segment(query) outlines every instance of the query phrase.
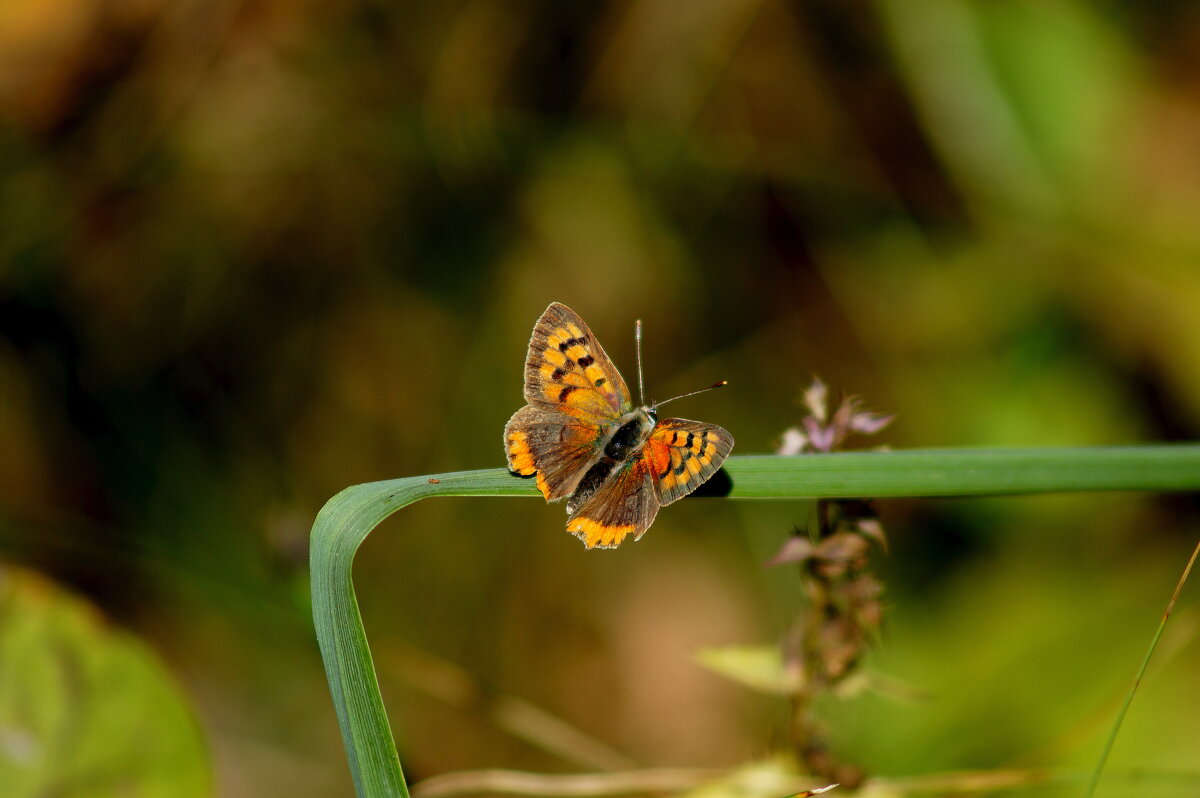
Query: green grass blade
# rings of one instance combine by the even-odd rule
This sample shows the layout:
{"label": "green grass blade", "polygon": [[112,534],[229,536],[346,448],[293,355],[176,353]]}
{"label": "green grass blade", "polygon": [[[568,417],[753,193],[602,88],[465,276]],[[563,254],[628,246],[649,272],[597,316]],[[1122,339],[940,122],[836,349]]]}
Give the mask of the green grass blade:
{"label": "green grass blade", "polygon": [[[794,456],[733,456],[725,463],[726,495],[732,498],[770,498],[994,495],[1047,492],[1118,490],[1200,491],[1200,444],[1069,449],[921,450]],[[312,530],[310,558],[314,622],[357,793],[363,798],[409,797],[376,678],[351,579],[353,556],[370,531],[396,510],[429,496],[538,496],[533,480],[516,478],[502,468],[383,481],[350,487],[331,499],[319,513]]]}
{"label": "green grass blade", "polygon": [[1191,555],[1175,588],[1138,670],[1133,683],[1123,702],[1091,776],[1085,797],[1092,798],[1097,788],[1118,733],[1152,657],[1182,589],[1188,578],[1200,552],[1200,543],[1198,543]]}
{"label": "green grass blade", "polygon": [[974,450],[962,449],[837,453],[824,455],[731,457],[724,466],[734,485],[729,495],[736,498],[952,496],[974,496],[1058,492],[1123,490],[1182,491],[1200,489],[1200,444],[1152,446]]}

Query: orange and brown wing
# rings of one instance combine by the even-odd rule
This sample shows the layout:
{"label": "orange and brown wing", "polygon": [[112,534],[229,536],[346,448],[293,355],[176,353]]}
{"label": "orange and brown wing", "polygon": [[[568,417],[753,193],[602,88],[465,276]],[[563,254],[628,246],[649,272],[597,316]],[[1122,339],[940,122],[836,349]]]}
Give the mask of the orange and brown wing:
{"label": "orange and brown wing", "polygon": [[[672,503],[695,490],[715,473],[733,448],[733,437],[720,426],[681,419],[667,419],[657,425],[636,458],[613,465],[612,473],[596,474],[602,481],[598,488],[570,517],[566,529],[582,539],[588,548],[614,548],[630,535],[638,540],[654,520],[660,506]],[[600,460],[591,469],[604,469],[606,461]]]}
{"label": "orange and brown wing", "polygon": [[571,496],[591,461],[597,456],[601,430],[597,423],[589,418],[570,415],[553,408],[530,404],[525,406],[511,417],[505,428],[505,448],[509,469],[524,476],[537,475],[537,485],[548,502]]}
{"label": "orange and brown wing", "polygon": [[655,489],[649,461],[643,456],[615,465],[595,493],[581,506],[571,514],[566,528],[582,540],[588,548],[615,548],[629,535],[639,538],[652,523],[661,503]]}
{"label": "orange and brown wing", "polygon": [[529,404],[555,407],[572,416],[594,416],[614,420],[632,408],[627,385],[588,327],[574,311],[559,303],[551,303],[534,326],[526,362],[524,395]]}
{"label": "orange and brown wing", "polygon": [[660,421],[645,444],[643,456],[654,478],[661,504],[666,505],[686,496],[710,478],[719,468],[732,449],[734,441],[730,433],[718,426],[701,422],[673,418]]}

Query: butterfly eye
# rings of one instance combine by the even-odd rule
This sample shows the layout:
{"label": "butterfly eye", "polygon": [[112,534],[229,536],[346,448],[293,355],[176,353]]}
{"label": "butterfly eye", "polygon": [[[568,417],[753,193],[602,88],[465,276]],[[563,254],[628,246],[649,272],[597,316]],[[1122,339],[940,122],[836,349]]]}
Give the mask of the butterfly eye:
{"label": "butterfly eye", "polygon": [[646,412],[649,419],[652,423],[657,423],[657,411],[653,408],[649,408]]}

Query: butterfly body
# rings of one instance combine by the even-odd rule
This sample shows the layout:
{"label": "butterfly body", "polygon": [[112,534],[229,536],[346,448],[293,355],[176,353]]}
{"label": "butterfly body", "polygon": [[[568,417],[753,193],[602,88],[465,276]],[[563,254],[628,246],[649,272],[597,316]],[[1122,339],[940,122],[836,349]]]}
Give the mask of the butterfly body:
{"label": "butterfly body", "polygon": [[582,539],[587,547],[613,548],[631,533],[638,539],[654,520],[659,507],[685,496],[713,475],[733,447],[733,437],[719,426],[681,419],[659,420],[655,406],[634,407],[623,379],[581,318],[566,306],[553,302],[535,324],[525,368],[525,397],[528,404],[516,412],[505,427],[505,448],[510,471],[535,478],[547,502],[567,499],[568,529]]}
{"label": "butterfly body", "polygon": [[614,429],[604,442],[602,456],[589,466],[568,501],[566,507],[568,513],[575,513],[592,497],[617,466],[623,463],[632,463],[632,455],[643,447],[657,423],[656,413],[653,409],[642,407],[629,413],[619,419]]}

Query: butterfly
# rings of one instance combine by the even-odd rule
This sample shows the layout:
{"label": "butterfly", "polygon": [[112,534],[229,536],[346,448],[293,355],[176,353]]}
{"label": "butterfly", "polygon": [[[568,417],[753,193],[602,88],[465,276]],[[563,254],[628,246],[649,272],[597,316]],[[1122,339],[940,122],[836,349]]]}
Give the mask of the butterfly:
{"label": "butterfly", "polygon": [[[549,503],[567,498],[568,529],[590,548],[616,548],[629,534],[638,540],[654,520],[659,508],[686,496],[711,477],[729,454],[735,440],[726,430],[716,425],[676,418],[658,420],[657,408],[665,402],[634,407],[627,385],[583,320],[566,305],[552,302],[534,325],[525,366],[524,395],[528,404],[515,413],[504,428],[505,448],[509,470],[522,476],[536,475],[536,485]],[[642,387],[639,321],[637,328],[639,391]],[[726,384],[722,381],[703,391]]]}

